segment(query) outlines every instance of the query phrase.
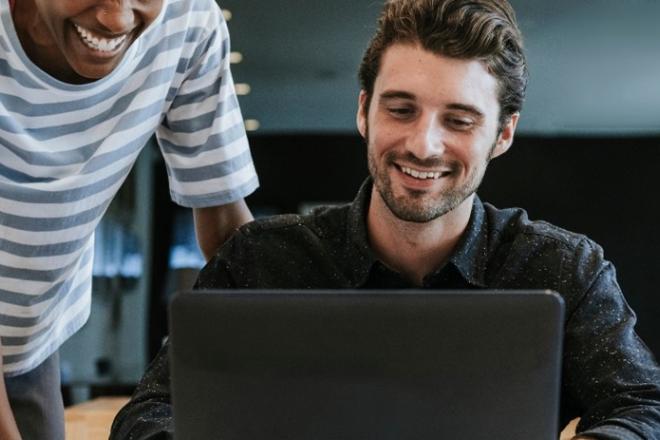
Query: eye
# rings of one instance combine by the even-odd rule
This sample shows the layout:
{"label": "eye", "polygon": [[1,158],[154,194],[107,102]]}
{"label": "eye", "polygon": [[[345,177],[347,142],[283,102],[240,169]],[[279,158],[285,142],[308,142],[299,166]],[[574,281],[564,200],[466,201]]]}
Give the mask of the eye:
{"label": "eye", "polygon": [[388,112],[394,117],[398,119],[406,119],[411,117],[415,114],[415,109],[411,107],[405,106],[395,106],[393,107],[388,107]]}
{"label": "eye", "polygon": [[473,120],[465,118],[449,117],[445,121],[446,125],[450,128],[459,131],[468,131],[473,128],[475,124]]}

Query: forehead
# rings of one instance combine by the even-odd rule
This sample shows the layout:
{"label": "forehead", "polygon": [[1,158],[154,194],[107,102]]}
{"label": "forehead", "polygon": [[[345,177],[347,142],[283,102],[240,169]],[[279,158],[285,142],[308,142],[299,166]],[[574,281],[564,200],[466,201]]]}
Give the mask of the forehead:
{"label": "forehead", "polygon": [[452,103],[460,103],[475,106],[488,113],[493,112],[497,113],[499,106],[497,98],[498,83],[494,76],[489,73],[484,65],[479,60],[465,60],[447,57],[430,52],[417,45],[409,44],[395,44],[386,49],[381,59],[379,72],[374,85],[374,97],[393,91],[402,91],[414,96],[416,100],[427,102],[433,105],[440,106]]}

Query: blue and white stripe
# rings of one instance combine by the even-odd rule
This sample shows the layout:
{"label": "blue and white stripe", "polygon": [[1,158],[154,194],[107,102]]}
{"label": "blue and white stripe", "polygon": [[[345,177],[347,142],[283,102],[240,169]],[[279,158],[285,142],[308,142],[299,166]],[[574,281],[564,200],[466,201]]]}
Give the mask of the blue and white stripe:
{"label": "blue and white stripe", "polygon": [[19,374],[33,369],[85,323],[90,311],[94,229],[129,172],[143,146],[155,132],[168,169],[172,199],[185,207],[212,206],[231,202],[250,194],[258,185],[229,68],[229,36],[221,12],[213,0],[165,0],[160,16],[128,50],[123,60],[110,76],[89,84],[77,85],[62,83],[43,72],[27,58],[18,41],[6,0],[0,0],[0,329],[5,374]]}

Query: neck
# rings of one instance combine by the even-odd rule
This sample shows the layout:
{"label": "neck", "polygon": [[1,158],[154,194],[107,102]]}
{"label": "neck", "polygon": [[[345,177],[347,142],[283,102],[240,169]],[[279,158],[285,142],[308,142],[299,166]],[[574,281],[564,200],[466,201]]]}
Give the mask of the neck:
{"label": "neck", "polygon": [[429,222],[419,223],[404,221],[396,217],[388,208],[374,186],[372,190],[371,201],[368,209],[367,220],[368,235],[371,246],[378,257],[385,265],[400,273],[410,280],[417,286],[422,286],[424,277],[441,267],[446,263],[467,226],[471,214],[474,195],[469,197],[453,210]]}

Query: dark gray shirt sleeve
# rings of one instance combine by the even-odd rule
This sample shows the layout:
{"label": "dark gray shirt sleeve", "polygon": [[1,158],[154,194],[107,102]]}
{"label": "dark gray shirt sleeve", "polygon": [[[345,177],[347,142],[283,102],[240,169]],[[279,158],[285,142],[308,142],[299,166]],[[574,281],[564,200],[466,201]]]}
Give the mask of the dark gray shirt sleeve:
{"label": "dark gray shirt sleeve", "polygon": [[115,439],[120,440],[164,440],[173,438],[174,428],[170,395],[170,378],[168,352],[169,345],[167,342],[149,366],[131,399],[118,413],[113,423],[109,440]]}
{"label": "dark gray shirt sleeve", "polygon": [[626,301],[616,280],[615,270],[610,262],[603,260],[600,248],[589,243],[583,243],[585,253],[577,258],[580,269],[596,274],[567,319],[564,346],[563,393],[565,402],[569,400],[582,419],[576,430],[582,435],[600,439],[624,440],[643,439],[660,439],[660,370],[651,352],[638,337],[634,330],[636,318]]}
{"label": "dark gray shirt sleeve", "polygon": [[[172,439],[174,432],[174,423],[171,400],[169,357],[169,341],[167,341],[149,366],[130,400],[118,413],[113,423],[109,440],[159,440]],[[196,284],[196,288],[203,288],[212,286],[216,288],[227,288],[232,287],[228,266],[223,258],[216,257],[205,267]],[[234,248],[234,241],[230,240],[224,247],[225,252],[232,252]]]}

